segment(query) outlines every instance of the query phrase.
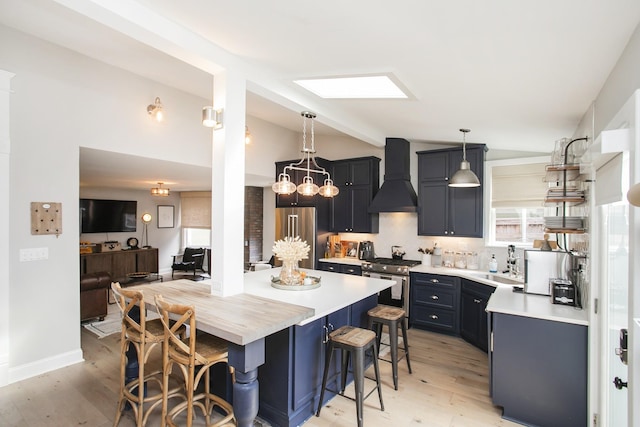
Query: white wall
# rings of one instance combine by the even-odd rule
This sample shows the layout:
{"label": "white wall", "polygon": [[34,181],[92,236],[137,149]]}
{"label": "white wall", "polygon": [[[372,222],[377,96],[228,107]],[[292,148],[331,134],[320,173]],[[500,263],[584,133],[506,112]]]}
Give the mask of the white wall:
{"label": "white wall", "polygon": [[[0,59],[0,68],[13,73],[10,110],[11,150],[9,158],[9,247],[8,251],[9,291],[9,381],[13,382],[81,360],[79,313],[79,221],[78,210],[79,188],[79,146],[88,147],[203,166],[210,164],[211,132],[200,125],[200,110],[207,101],[158,84],[4,27],[0,27],[0,41],[3,53]],[[62,202],[62,232],[60,236],[31,236],[29,206],[32,201]],[[167,108],[168,119],[161,127],[150,121],[145,107],[159,95]],[[48,248],[48,260],[19,262],[21,248]]]}

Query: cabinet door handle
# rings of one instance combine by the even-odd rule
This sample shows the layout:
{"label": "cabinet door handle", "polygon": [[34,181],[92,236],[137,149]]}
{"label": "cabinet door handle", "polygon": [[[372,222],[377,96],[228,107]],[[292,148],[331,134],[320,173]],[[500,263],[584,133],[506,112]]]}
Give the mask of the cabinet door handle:
{"label": "cabinet door handle", "polygon": [[323,334],[322,343],[324,344],[328,343],[329,339],[329,331],[327,327],[323,325]]}
{"label": "cabinet door handle", "polygon": [[448,233],[448,231],[444,231],[444,234],[447,235]]}
{"label": "cabinet door handle", "polygon": [[431,279],[429,280],[433,283],[439,283],[439,280],[437,279]]}
{"label": "cabinet door handle", "polygon": [[451,231],[450,234],[453,235],[454,235],[454,231]]}
{"label": "cabinet door handle", "polygon": [[329,266],[328,269],[328,271],[333,271],[336,269],[332,266]]}
{"label": "cabinet door handle", "polygon": [[484,302],[480,299],[474,299],[474,303],[478,303],[477,304]]}
{"label": "cabinet door handle", "polygon": [[439,300],[439,297],[436,295],[432,295],[431,298],[433,300],[437,300],[435,301]]}
{"label": "cabinet door handle", "polygon": [[438,318],[438,316],[434,314],[433,314],[429,316],[432,320],[437,320]]}
{"label": "cabinet door handle", "polygon": [[354,273],[355,270],[350,268],[351,269],[347,269],[347,273]]}

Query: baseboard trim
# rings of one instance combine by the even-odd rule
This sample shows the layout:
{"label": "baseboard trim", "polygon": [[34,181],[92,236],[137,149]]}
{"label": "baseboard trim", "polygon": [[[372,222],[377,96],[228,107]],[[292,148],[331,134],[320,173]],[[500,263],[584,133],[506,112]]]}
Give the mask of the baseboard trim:
{"label": "baseboard trim", "polygon": [[8,369],[8,384],[14,383],[68,366],[85,361],[83,360],[83,354],[81,349],[77,349],[72,351],[21,365]]}

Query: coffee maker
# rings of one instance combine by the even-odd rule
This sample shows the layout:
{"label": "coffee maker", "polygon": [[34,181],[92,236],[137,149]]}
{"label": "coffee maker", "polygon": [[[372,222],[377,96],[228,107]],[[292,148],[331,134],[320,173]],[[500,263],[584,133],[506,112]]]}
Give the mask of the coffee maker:
{"label": "coffee maker", "polygon": [[363,241],[359,243],[358,258],[361,260],[371,260],[375,258],[374,246],[372,241]]}

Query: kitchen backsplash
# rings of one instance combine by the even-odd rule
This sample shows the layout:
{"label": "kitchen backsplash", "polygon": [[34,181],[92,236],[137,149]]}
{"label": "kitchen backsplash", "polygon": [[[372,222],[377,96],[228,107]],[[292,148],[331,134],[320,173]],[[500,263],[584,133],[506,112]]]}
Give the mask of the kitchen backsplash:
{"label": "kitchen backsplash", "polygon": [[[417,236],[417,213],[380,213],[379,219],[380,223],[378,234],[351,233],[340,233],[341,240],[356,241],[362,241],[369,240],[374,242],[374,246],[377,257],[391,257],[391,246],[402,246],[406,253],[404,259],[421,260],[422,254],[417,250],[420,248],[433,247],[435,240],[443,250],[464,251],[477,252],[479,257],[479,269],[488,271],[488,264],[492,254],[495,254],[498,264],[499,271],[506,270],[507,247],[485,247],[484,239],[456,237],[441,237]],[[524,272],[523,249],[516,249],[516,256],[520,257],[520,270]]]}

